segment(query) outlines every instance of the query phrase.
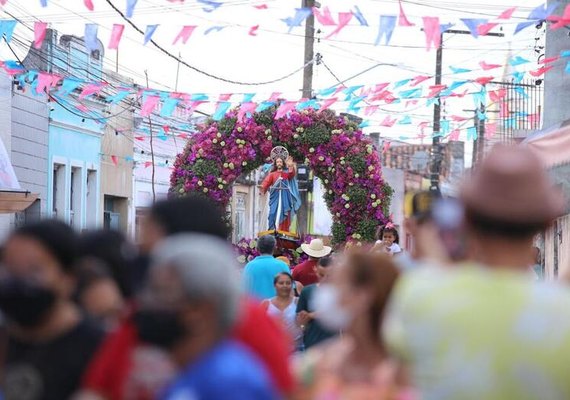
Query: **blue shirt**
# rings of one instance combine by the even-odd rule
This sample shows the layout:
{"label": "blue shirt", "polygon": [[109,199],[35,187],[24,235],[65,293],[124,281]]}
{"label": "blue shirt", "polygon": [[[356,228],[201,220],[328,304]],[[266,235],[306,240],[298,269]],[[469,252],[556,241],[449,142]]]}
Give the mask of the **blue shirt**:
{"label": "blue shirt", "polygon": [[161,398],[165,400],[275,400],[279,398],[277,392],[272,386],[270,377],[261,363],[252,353],[240,344],[232,340],[224,340],[186,368],[166,390],[166,395]]}
{"label": "blue shirt", "polygon": [[268,299],[274,297],[276,293],[273,282],[276,275],[282,272],[290,273],[290,268],[283,262],[270,255],[262,255],[257,257],[246,265],[243,274],[244,290],[250,295],[260,300]]}

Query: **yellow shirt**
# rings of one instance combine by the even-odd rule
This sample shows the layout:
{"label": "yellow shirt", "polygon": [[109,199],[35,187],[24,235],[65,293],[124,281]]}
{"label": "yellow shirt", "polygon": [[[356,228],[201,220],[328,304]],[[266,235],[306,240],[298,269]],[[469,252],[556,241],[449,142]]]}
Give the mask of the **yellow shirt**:
{"label": "yellow shirt", "polygon": [[465,399],[508,400],[555,400],[570,399],[570,289],[550,284],[533,282],[526,274],[486,269],[470,265],[451,270],[424,269],[413,271],[403,277],[396,287],[384,327],[384,332],[388,346],[397,357],[409,363],[414,384],[425,400]]}

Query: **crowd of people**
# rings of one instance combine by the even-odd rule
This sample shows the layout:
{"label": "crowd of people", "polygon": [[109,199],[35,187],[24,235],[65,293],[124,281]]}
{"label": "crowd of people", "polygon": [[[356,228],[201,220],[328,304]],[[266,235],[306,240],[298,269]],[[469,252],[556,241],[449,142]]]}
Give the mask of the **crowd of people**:
{"label": "crowd of people", "polygon": [[570,355],[570,290],[560,282],[545,282],[533,238],[563,212],[565,203],[534,156],[522,147],[498,146],[464,184],[457,200],[443,199],[428,191],[409,196],[405,229],[413,239],[413,248],[399,243],[398,229],[390,223],[378,231],[378,242],[365,245],[349,244],[333,249],[317,238],[301,247],[309,259],[295,266],[279,255],[274,236],[262,236],[257,243],[260,255],[240,270],[228,238],[231,230],[224,221],[224,211],[199,195],[156,202],[144,220],[138,248],[117,232],[101,231],[78,234],[62,222],[46,220],[17,228],[4,242],[0,256],[0,297],[1,331],[0,396],[8,400],[108,400],[163,399],[220,400],[329,399],[333,400],[474,399],[570,399],[570,368],[565,357]]}

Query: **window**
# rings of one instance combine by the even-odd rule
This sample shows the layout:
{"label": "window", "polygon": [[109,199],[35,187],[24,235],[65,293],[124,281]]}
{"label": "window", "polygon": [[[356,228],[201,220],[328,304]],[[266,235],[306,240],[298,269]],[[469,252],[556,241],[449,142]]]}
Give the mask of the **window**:
{"label": "window", "polygon": [[66,206],[65,183],[66,166],[62,164],[53,164],[52,193],[52,202],[51,213],[54,218],[66,219]]}
{"label": "window", "polygon": [[82,176],[82,168],[74,167],[71,170],[70,189],[69,198],[70,210],[70,218],[69,222],[71,226],[77,229],[82,229],[83,227],[82,201],[83,195],[83,188],[81,176]]}
{"label": "window", "polygon": [[86,178],[86,209],[86,227],[91,228],[97,225],[97,217],[98,213],[97,206],[98,189],[97,174],[97,170],[88,170]]}

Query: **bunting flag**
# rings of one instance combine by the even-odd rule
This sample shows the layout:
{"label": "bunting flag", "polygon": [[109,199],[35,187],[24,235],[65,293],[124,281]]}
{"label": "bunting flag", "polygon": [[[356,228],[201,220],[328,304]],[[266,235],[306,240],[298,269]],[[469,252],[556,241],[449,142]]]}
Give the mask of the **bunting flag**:
{"label": "bunting flag", "polygon": [[549,16],[551,16],[557,8],[559,4],[558,1],[552,1],[545,4],[541,5],[532,10],[528,17],[527,16],[528,21],[517,24],[516,28],[514,33],[515,35],[524,29],[535,24],[539,21],[547,20]]}
{"label": "bunting flag", "polygon": [[159,26],[158,24],[153,24],[155,25],[147,25],[145,32],[143,45],[145,45],[150,41],[152,40],[152,37]]}
{"label": "bunting flag", "polygon": [[338,20],[339,20],[337,28],[330,33],[330,34],[325,37],[325,39],[329,39],[337,34],[348,25],[353,16],[353,12],[339,12],[338,15]]}
{"label": "bunting flag", "polygon": [[34,48],[39,49],[40,49],[45,38],[48,24],[45,22],[35,22],[34,25]]}
{"label": "bunting flag", "polygon": [[248,35],[253,36],[257,36],[257,30],[258,30],[260,26],[258,25],[254,25],[256,26],[252,26],[249,30]]}
{"label": "bunting flag", "polygon": [[510,20],[517,8],[516,6],[511,8],[510,8],[502,12],[498,17],[499,20]]}
{"label": "bunting flag", "polygon": [[79,100],[95,94],[99,93],[102,89],[104,85],[101,83],[91,83],[84,86],[79,96]]}
{"label": "bunting flag", "polygon": [[509,60],[509,64],[514,67],[517,66],[524,64],[531,62],[530,61],[520,56],[516,56]]}
{"label": "bunting flag", "polygon": [[112,162],[116,168],[118,165],[118,157],[116,155],[112,155],[111,158]]}
{"label": "bunting flag", "polygon": [[488,35],[490,32],[492,30],[500,24],[496,23],[486,23],[481,25],[480,24],[477,28],[477,31],[479,35],[484,36]]}
{"label": "bunting flag", "polygon": [[320,109],[319,107],[319,112],[321,112],[326,109],[330,108],[331,105],[338,101],[338,98],[332,98],[328,99],[325,99],[321,105]]}
{"label": "bunting flag", "polygon": [[369,26],[367,21],[357,5],[356,6],[355,4],[353,13],[356,19],[357,19],[361,26],[365,26],[367,27]]}
{"label": "bunting flag", "polygon": [[237,118],[239,122],[243,121],[246,117],[251,117],[255,111],[257,107],[257,103],[251,102],[245,102],[240,105],[238,112],[238,116]]}
{"label": "bunting flag", "polygon": [[394,29],[395,29],[397,17],[396,16],[392,16],[380,15],[379,31],[375,43],[376,46],[380,44],[383,38],[385,38],[385,45],[389,45]]}
{"label": "bunting flag", "polygon": [[426,37],[426,47],[428,51],[432,49],[432,44],[434,48],[439,48],[441,41],[441,37],[440,26],[438,17],[423,17],[424,28],[424,32]]}
{"label": "bunting flag", "polygon": [[190,37],[196,28],[196,26],[184,26],[179,33],[175,38],[173,42],[173,45],[177,44],[181,40],[183,44],[187,43]]}
{"label": "bunting flag", "polygon": [[478,38],[479,34],[479,29],[478,29],[480,25],[483,25],[488,23],[488,19],[486,19],[464,18],[460,19],[466,26],[469,30],[471,34],[474,38]]}
{"label": "bunting flag", "polygon": [[61,79],[61,77],[57,75],[44,72],[40,72],[37,79],[36,93],[39,94],[45,93],[49,93],[50,90],[57,85],[57,84]]}
{"label": "bunting flag", "polygon": [[478,139],[478,133],[476,127],[472,126],[474,127],[468,127],[467,130],[467,140],[469,141],[473,141]]}
{"label": "bunting flag", "polygon": [[98,24],[87,23],[89,24],[85,24],[84,41],[86,48],[91,52],[99,49],[98,34]]}
{"label": "bunting flag", "polygon": [[203,4],[206,6],[201,9],[205,12],[210,13],[214,11],[223,5],[223,3],[210,0],[197,0],[198,2]]}
{"label": "bunting flag", "polygon": [[126,12],[125,14],[127,18],[132,18],[134,14],[134,10],[138,0],[126,0]]}
{"label": "bunting flag", "polygon": [[485,136],[484,134],[485,139],[491,139],[496,134],[497,130],[497,124],[495,123],[486,123],[485,126]]}
{"label": "bunting flag", "polygon": [[555,66],[549,65],[551,66],[544,66],[535,71],[529,71],[529,74],[533,76],[534,77],[539,77],[541,76],[553,68]]}
{"label": "bunting flag", "polygon": [[545,58],[538,61],[539,64],[549,64],[558,61],[560,58],[560,56],[555,56],[553,57]]}
{"label": "bunting flag", "polygon": [[293,29],[295,27],[300,27],[303,22],[312,14],[312,10],[309,8],[296,8],[295,11],[296,11],[295,16],[286,18],[281,20],[289,27],[289,34]]}
{"label": "bunting flag", "polygon": [[282,118],[286,116],[287,114],[295,109],[296,105],[294,101],[286,101],[281,104],[277,110],[276,114],[274,119],[277,120]]}
{"label": "bunting flag", "polygon": [[328,6],[325,6],[322,13],[320,11],[317,7],[313,7],[312,10],[314,16],[321,25],[326,26],[333,26],[337,25],[333,18]]}
{"label": "bunting flag", "polygon": [[406,27],[410,27],[416,25],[412,23],[411,23],[406,16],[406,15],[403,8],[401,0],[399,0],[399,26]]}
{"label": "bunting flag", "polygon": [[486,71],[502,67],[502,65],[498,64],[488,64],[484,61],[481,61],[479,64],[484,71]]}
{"label": "bunting flag", "polygon": [[449,67],[453,74],[458,74],[471,72],[472,70],[464,68],[460,68],[451,66]]}
{"label": "bunting flag", "polygon": [[63,81],[61,86],[58,91],[58,95],[63,96],[68,95],[72,93],[81,86],[84,82],[80,80],[73,78],[65,78]]}
{"label": "bunting flag", "polygon": [[17,24],[17,20],[1,20],[0,23],[0,38],[4,37],[7,43],[11,42],[14,31],[15,28]]}
{"label": "bunting flag", "polygon": [[93,2],[92,0],[84,0],[84,4],[86,8],[90,11],[94,11],[94,7]]}
{"label": "bunting flag", "polygon": [[114,24],[113,27],[109,43],[108,48],[112,50],[116,50],[119,48],[119,44],[121,40],[124,30],[124,25],[120,24]]}
{"label": "bunting flag", "polygon": [[46,0],[40,0],[40,2],[41,6],[45,8],[46,6],[47,8],[48,2],[47,0]]}
{"label": "bunting flag", "polygon": [[386,116],[384,120],[381,122],[380,126],[388,127],[392,127],[396,124],[397,120],[397,119],[393,118],[395,119],[390,118],[390,116]]}
{"label": "bunting flag", "polygon": [[450,134],[448,138],[451,141],[458,141],[459,139],[460,134],[460,130],[458,129],[454,129]]}

